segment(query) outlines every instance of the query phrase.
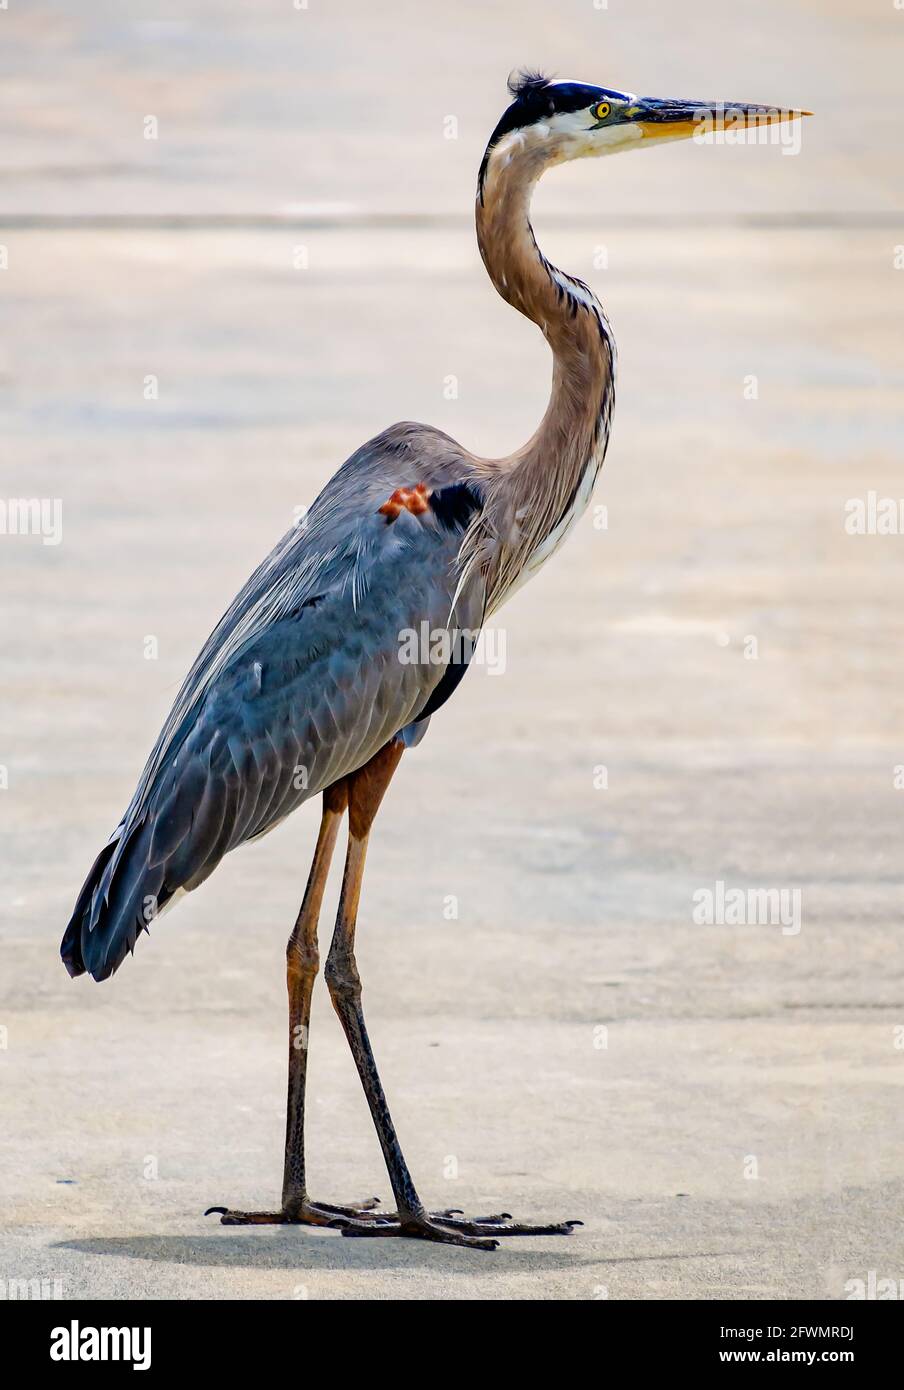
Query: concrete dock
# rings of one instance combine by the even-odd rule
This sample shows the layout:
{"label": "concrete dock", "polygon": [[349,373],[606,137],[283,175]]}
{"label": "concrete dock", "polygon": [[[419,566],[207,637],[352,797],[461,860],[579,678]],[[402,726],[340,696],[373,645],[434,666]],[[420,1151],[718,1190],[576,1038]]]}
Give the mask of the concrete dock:
{"label": "concrete dock", "polygon": [[[450,1299],[842,1298],[852,1279],[904,1278],[904,977],[901,846],[904,827],[904,534],[856,534],[856,503],[901,498],[904,374],[900,90],[904,14],[843,3],[695,4],[680,17],[665,5],[521,4],[223,4],[183,0],[176,20],[140,5],[91,1],[74,14],[60,2],[0,15],[8,111],[0,173],[3,496],[60,502],[39,533],[0,535],[5,652],[0,750],[0,1293],[19,1280],[50,1279],[67,1298]],[[303,1228],[221,1229],[205,1206],[270,1207],[279,1194],[284,1118],[285,951],[318,826],[314,806],[224,861],[211,881],[158,924],[111,983],[68,980],[57,945],[83,877],[126,805],[159,726],[196,651],[249,572],[356,445],[397,419],[426,419],[482,454],[506,453],[530,435],[545,407],[550,361],[540,334],[497,299],[480,266],[471,220],[475,172],[512,67],[525,61],[585,80],[667,96],[746,99],[812,108],[798,149],[678,147],[556,171],[536,196],[536,236],[552,261],[594,285],[620,344],[619,393],[609,454],[593,506],[562,553],[494,619],[496,661],[473,670],[394,780],[372,842],[357,940],[369,1029],[407,1159],[430,1205],[586,1222],[573,1237],[507,1241],[493,1256],[408,1241],[357,1241]],[[312,1195],[340,1202],[390,1191],[352,1061],[320,980],[311,1031],[308,1152]],[[787,922],[695,921],[698,904],[735,889],[785,893]]]}

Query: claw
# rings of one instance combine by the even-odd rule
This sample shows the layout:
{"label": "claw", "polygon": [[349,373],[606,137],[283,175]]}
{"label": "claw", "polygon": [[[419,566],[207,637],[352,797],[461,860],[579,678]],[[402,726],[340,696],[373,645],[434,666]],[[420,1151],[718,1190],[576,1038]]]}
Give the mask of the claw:
{"label": "claw", "polygon": [[205,1211],[203,1215],[208,1216],[212,1214],[226,1215],[228,1210],[227,1208],[220,1206],[212,1206]]}

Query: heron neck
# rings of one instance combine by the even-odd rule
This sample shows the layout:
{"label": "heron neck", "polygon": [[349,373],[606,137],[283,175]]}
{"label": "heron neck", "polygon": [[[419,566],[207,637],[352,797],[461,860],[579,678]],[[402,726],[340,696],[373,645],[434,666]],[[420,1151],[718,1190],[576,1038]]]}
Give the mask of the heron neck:
{"label": "heron neck", "polygon": [[587,286],[553,267],[540,252],[530,222],[530,201],[535,184],[550,161],[543,151],[529,148],[517,154],[491,152],[476,210],[478,244],[487,271],[500,296],[540,328],[554,353],[551,395],[543,419],[531,439],[508,459],[495,461],[498,471],[492,501],[497,540],[502,542],[495,564],[495,605],[531,571],[532,560],[557,529],[568,525],[586,505],[606,449],[614,390],[615,347],[603,310]]}

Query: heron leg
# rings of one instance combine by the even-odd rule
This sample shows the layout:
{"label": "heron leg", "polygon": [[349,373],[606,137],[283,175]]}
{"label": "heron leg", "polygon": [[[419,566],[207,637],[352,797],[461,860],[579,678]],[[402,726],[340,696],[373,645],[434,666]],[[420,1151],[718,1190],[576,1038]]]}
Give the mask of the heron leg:
{"label": "heron leg", "polygon": [[301,907],[286,948],[289,1017],[288,1092],[282,1207],[279,1211],[243,1212],[213,1206],[204,1214],[219,1213],[223,1224],[298,1224],[329,1225],[340,1217],[367,1219],[371,1209],[378,1205],[376,1198],[349,1208],[313,1202],[307,1196],[305,1176],[304,1121],[307,1060],[312,991],[319,964],[317,932],[324,891],[340,825],[348,802],[347,786],[343,780],[324,792],[322,817],[315,851]]}
{"label": "heron leg", "polygon": [[575,1222],[538,1226],[511,1223],[508,1214],[467,1220],[461,1213],[451,1211],[428,1213],[419,1197],[398,1141],[370,1043],[361,1004],[362,987],[354,955],[355,931],[368,839],[373,820],[403,751],[402,742],[395,741],[385,746],[366,766],[348,778],[349,839],[337,921],[324,973],[333,1003],[344,1030],[361,1079],[384,1156],[397,1209],[391,1218],[337,1220],[346,1236],[387,1236],[410,1237],[478,1249],[496,1249],[498,1235],[569,1234]]}
{"label": "heron leg", "polygon": [[318,926],[324,891],[341,821],[347,806],[347,789],[344,781],[324,792],[322,818],[313,860],[302,903],[286,949],[288,1003],[289,1009],[288,1092],[282,1203],[285,1210],[295,1210],[306,1201],[304,1131],[306,1077],[312,992],[319,965]]}

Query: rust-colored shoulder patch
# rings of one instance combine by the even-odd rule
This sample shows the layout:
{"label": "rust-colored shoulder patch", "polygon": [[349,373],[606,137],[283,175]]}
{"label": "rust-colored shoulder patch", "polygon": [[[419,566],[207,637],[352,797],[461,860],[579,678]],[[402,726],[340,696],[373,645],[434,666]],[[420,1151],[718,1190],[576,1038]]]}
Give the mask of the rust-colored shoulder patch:
{"label": "rust-colored shoulder patch", "polygon": [[428,499],[427,488],[424,483],[418,483],[414,488],[401,487],[396,489],[391,496],[378,510],[379,514],[385,515],[388,523],[395,521],[404,509],[415,515],[420,515],[428,510]]}

